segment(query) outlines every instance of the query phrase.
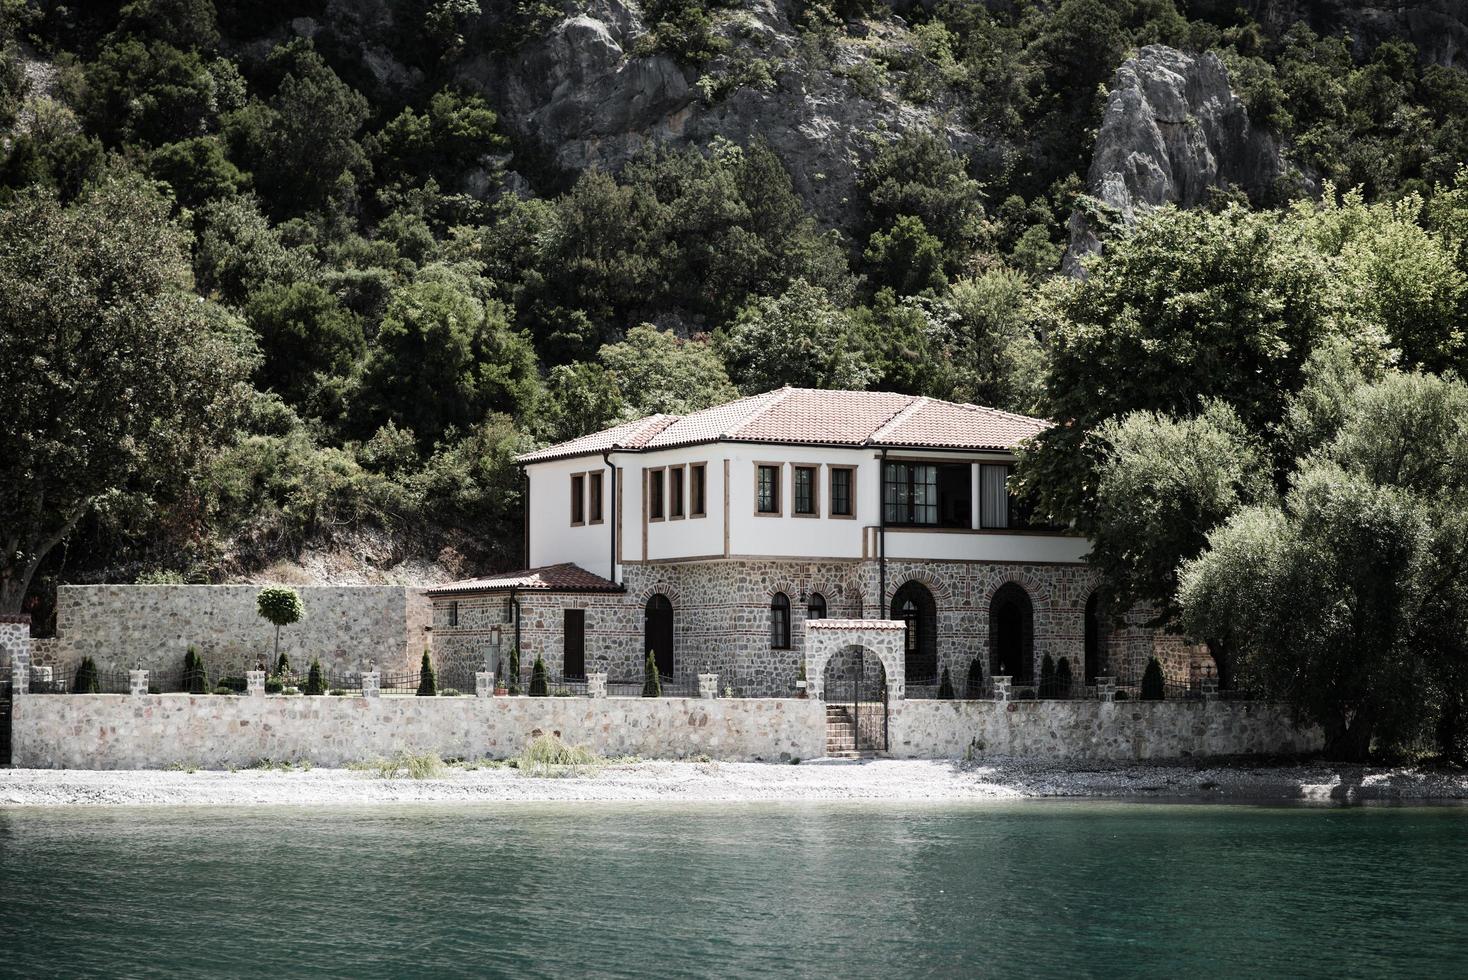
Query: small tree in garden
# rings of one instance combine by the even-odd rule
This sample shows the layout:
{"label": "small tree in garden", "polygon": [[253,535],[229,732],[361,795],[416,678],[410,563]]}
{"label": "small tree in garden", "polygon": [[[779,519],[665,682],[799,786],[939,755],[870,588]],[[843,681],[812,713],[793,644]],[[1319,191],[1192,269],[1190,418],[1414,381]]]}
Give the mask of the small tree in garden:
{"label": "small tree in garden", "polygon": [[436,676],[430,657],[429,651],[425,649],[422,656],[420,671],[420,680],[416,695],[421,696],[437,696]]}
{"label": "small tree in garden", "polygon": [[[304,608],[299,596],[293,589],[282,587],[266,587],[257,594],[257,613],[275,627],[275,655],[277,659],[277,673],[280,673],[281,656],[279,647],[280,629],[284,626],[295,624],[303,618]],[[287,671],[289,668],[288,661],[284,661]]]}
{"label": "small tree in garden", "polygon": [[73,685],[72,694],[94,694],[99,693],[98,677],[96,664],[92,657],[88,656],[82,660],[78,666]]}
{"label": "small tree in garden", "polygon": [[202,659],[191,644],[187,649],[184,659],[183,679],[184,689],[191,694],[203,694],[208,693],[208,688],[205,669]]}
{"label": "small tree in garden", "polygon": [[983,696],[984,676],[984,669],[981,657],[975,656],[971,662],[968,672],[966,698],[971,699],[978,699]]}
{"label": "small tree in garden", "polygon": [[541,656],[537,655],[533,664],[528,694],[532,697],[549,697],[548,681],[546,668]]}
{"label": "small tree in garden", "polygon": [[292,666],[286,653],[281,651],[276,661],[273,675],[284,678],[290,675],[292,671]]}
{"label": "small tree in garden", "polygon": [[510,652],[508,672],[504,685],[510,695],[516,695],[520,694],[519,682],[521,674],[521,664],[518,646],[513,646]]}
{"label": "small tree in garden", "polygon": [[305,695],[323,695],[326,691],[326,685],[322,668],[318,658],[313,658],[309,669],[307,681],[303,690]]}
{"label": "small tree in garden", "polygon": [[1062,699],[1070,698],[1073,681],[1070,663],[1068,657],[1061,657],[1057,665],[1055,679],[1055,697]]}
{"label": "small tree in garden", "polygon": [[1140,700],[1160,701],[1164,699],[1165,691],[1163,673],[1159,661],[1154,657],[1149,660],[1143,675],[1140,692]]}
{"label": "small tree in garden", "polygon": [[1040,698],[1051,698],[1055,696],[1055,662],[1048,653],[1043,656],[1040,678],[1039,693]]}
{"label": "small tree in garden", "polygon": [[955,693],[948,668],[945,666],[942,672],[940,682],[937,693],[937,698],[944,700],[953,700],[955,697]]}
{"label": "small tree in garden", "polygon": [[642,696],[655,698],[661,696],[661,689],[660,674],[654,658],[654,652],[649,650],[645,664],[645,676]]}

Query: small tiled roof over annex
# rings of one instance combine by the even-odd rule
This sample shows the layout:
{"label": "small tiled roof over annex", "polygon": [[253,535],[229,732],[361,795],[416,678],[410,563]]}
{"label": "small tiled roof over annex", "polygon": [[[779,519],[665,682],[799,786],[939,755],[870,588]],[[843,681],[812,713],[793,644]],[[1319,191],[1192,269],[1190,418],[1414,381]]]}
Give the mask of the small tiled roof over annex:
{"label": "small tiled roof over annex", "polygon": [[1047,421],[991,408],[889,392],[805,389],[785,387],[683,416],[654,415],[520,456],[517,461],[524,464],[616,451],[647,451],[723,441],[775,444],[925,448],[1007,451],[1050,427]]}
{"label": "small tiled roof over annex", "polygon": [[621,592],[622,587],[573,563],[562,563],[553,565],[504,573],[499,575],[458,581],[424,590],[430,597],[449,596],[478,593],[511,591],[576,592]]}

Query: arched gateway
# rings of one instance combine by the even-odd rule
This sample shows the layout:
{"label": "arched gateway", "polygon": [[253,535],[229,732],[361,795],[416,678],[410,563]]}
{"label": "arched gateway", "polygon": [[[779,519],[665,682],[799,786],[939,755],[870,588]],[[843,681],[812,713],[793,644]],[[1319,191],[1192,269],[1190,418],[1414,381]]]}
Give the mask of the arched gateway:
{"label": "arched gateway", "polygon": [[811,697],[824,700],[826,667],[833,656],[851,647],[859,647],[878,657],[885,672],[888,700],[903,699],[905,682],[904,661],[904,640],[906,625],[903,621],[878,620],[825,619],[821,620],[807,620],[805,650],[807,683]]}

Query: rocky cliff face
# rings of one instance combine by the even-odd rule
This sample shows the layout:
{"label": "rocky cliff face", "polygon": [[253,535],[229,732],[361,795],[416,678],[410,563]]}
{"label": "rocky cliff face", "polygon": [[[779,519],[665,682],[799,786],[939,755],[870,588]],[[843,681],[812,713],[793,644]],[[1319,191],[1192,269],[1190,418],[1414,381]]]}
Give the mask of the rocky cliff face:
{"label": "rocky cliff face", "polygon": [[[1256,199],[1267,193],[1284,170],[1275,140],[1264,129],[1251,125],[1245,105],[1232,91],[1224,64],[1212,53],[1193,56],[1162,45],[1146,46],[1116,71],[1098,135],[1087,181],[1089,193],[1128,224],[1139,209],[1172,203],[1186,208],[1202,202],[1211,189],[1238,189]],[[1070,218],[1071,244],[1063,266],[1070,275],[1082,274],[1080,260],[1101,250],[1096,219],[1078,210]]]}
{"label": "rocky cliff face", "polygon": [[717,136],[742,144],[762,137],[790,170],[797,191],[828,224],[848,225],[852,217],[857,175],[873,133],[895,135],[919,128],[939,133],[960,153],[974,149],[978,139],[942,101],[919,106],[904,99],[871,65],[877,39],[901,45],[904,30],[899,20],[860,28],[872,36],[838,39],[830,50],[817,53],[801,42],[786,0],[760,0],[721,20],[717,31],[732,44],[729,52],[696,69],[664,53],[643,53],[639,41],[648,33],[637,5],[629,0],[589,0],[578,13],[564,18],[541,38],[525,44],[513,59],[471,54],[460,68],[460,80],[483,93],[500,112],[503,124],[523,142],[538,146],[557,167],[572,173],[594,166],[614,171],[649,143],[702,144]]}

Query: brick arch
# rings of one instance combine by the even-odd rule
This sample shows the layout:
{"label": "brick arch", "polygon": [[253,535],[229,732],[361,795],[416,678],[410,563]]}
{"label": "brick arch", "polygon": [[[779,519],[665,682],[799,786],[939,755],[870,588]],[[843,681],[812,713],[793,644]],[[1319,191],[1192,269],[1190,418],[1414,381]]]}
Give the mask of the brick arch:
{"label": "brick arch", "polygon": [[799,597],[802,590],[792,582],[787,580],[778,582],[765,590],[766,600],[772,600],[777,593],[784,593],[791,602],[793,606],[799,603]]}
{"label": "brick arch", "polygon": [[635,595],[640,608],[644,608],[649,600],[655,595],[662,594],[674,605],[675,609],[680,605],[681,597],[680,592],[674,583],[669,581],[650,584],[642,587]]}
{"label": "brick arch", "polygon": [[995,594],[1006,585],[1012,583],[1024,588],[1037,612],[1041,609],[1050,610],[1054,603],[1051,591],[1043,581],[1022,570],[1017,570],[1004,573],[989,584],[983,597],[981,608],[987,610],[992,603]]}
{"label": "brick arch", "polygon": [[899,621],[883,620],[845,620],[827,619],[808,623],[805,656],[807,684],[811,696],[819,700],[824,700],[824,682],[826,666],[834,655],[850,647],[859,647],[876,655],[885,669],[889,700],[900,700],[904,697],[905,679],[903,656],[903,638],[906,625]]}
{"label": "brick arch", "polygon": [[883,600],[883,609],[889,609],[896,594],[902,587],[910,582],[916,582],[924,586],[933,596],[935,600],[953,600],[955,591],[943,577],[923,571],[915,571],[908,574],[901,574],[889,578],[890,585]]}

